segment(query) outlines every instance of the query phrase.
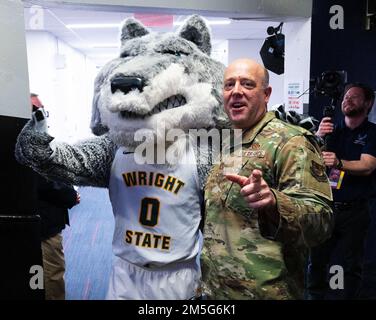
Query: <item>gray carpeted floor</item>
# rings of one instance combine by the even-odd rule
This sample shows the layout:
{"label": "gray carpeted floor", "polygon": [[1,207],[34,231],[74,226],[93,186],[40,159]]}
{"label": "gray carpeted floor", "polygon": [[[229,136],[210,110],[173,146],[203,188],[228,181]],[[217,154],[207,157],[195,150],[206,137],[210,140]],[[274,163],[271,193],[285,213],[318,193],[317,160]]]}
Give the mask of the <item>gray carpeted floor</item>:
{"label": "gray carpeted floor", "polygon": [[66,299],[71,300],[100,300],[105,299],[112,260],[112,241],[114,222],[111,205],[109,199],[107,189],[86,187],[78,189],[81,196],[81,203],[73,208],[69,211],[70,221],[70,226],[67,226],[63,233],[64,245],[66,264],[66,272],[65,276],[66,284]]}

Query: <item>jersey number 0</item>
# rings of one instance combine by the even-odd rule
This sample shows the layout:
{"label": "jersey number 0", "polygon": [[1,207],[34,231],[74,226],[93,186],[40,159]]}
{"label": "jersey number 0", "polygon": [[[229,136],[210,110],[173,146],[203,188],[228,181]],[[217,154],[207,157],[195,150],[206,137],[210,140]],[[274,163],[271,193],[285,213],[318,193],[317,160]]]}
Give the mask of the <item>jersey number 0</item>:
{"label": "jersey number 0", "polygon": [[157,225],[158,224],[160,205],[160,201],[158,200],[159,199],[146,197],[141,200],[140,216],[139,219],[140,223],[144,225],[149,227],[153,227]]}

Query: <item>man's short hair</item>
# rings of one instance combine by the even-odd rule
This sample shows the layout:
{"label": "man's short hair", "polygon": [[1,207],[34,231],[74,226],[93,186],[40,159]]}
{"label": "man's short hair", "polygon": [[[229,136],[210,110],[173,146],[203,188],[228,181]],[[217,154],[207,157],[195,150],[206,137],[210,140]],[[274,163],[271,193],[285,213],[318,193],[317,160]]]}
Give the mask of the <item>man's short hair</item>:
{"label": "man's short hair", "polygon": [[266,88],[269,86],[269,74],[268,70],[264,67],[264,77],[262,83],[263,87]]}
{"label": "man's short hair", "polygon": [[38,94],[32,93],[30,93],[30,97],[32,98],[33,97],[38,97]]}

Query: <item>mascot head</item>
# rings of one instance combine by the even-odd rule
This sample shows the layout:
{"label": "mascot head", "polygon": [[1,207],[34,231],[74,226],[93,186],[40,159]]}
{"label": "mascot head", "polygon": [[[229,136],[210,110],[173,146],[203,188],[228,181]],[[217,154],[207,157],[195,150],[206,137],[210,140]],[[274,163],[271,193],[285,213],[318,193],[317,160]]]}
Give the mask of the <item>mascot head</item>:
{"label": "mascot head", "polygon": [[106,64],[97,76],[95,83],[91,129],[97,135],[108,131],[114,142],[121,146],[134,147],[139,143],[133,138],[138,130],[146,130],[159,139],[163,139],[162,135],[170,129],[180,129],[187,133],[189,129],[202,129],[219,128],[227,126],[226,117],[222,109],[222,87],[224,66],[210,57],[211,43],[209,30],[205,22],[200,16],[194,15],[187,19],[178,32],[161,34],[149,32],[139,21],[131,18],[124,21],[121,30],[121,47],[120,56]]}

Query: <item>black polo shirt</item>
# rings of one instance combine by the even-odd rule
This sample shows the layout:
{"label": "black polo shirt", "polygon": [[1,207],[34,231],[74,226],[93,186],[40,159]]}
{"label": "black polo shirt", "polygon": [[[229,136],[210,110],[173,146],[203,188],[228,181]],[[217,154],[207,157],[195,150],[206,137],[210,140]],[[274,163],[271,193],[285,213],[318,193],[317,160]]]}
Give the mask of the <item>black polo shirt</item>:
{"label": "black polo shirt", "polygon": [[[335,130],[328,144],[328,150],[336,153],[337,158],[344,160],[360,160],[361,154],[368,154],[376,157],[376,125],[370,122],[366,119],[360,126],[352,130],[346,126],[344,120],[340,124],[336,126]],[[370,176],[355,176],[345,172],[341,187],[340,189],[333,189],[333,195],[334,201],[348,202],[352,201],[365,199],[369,198],[374,191],[375,170]]]}

